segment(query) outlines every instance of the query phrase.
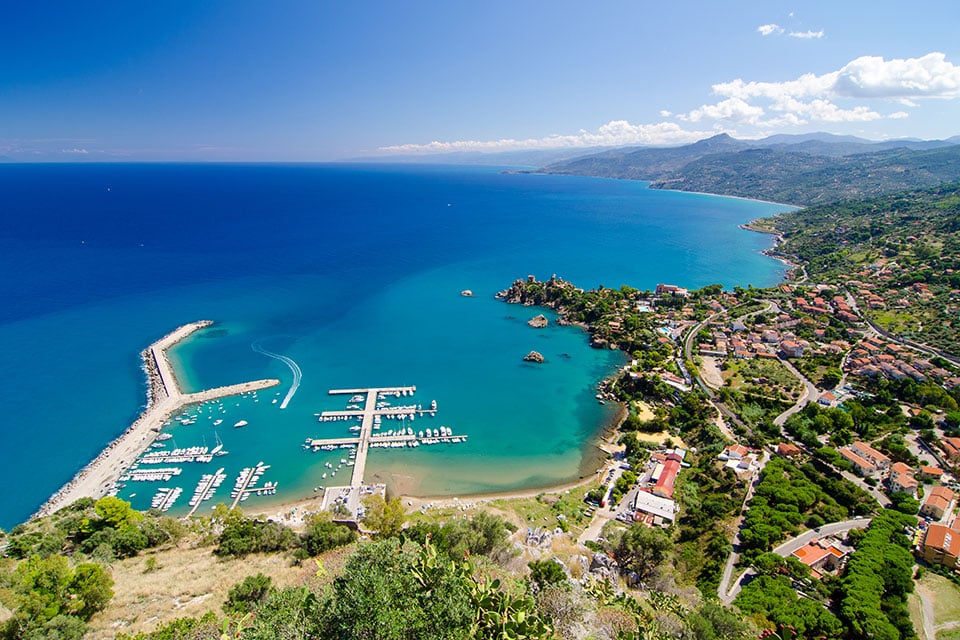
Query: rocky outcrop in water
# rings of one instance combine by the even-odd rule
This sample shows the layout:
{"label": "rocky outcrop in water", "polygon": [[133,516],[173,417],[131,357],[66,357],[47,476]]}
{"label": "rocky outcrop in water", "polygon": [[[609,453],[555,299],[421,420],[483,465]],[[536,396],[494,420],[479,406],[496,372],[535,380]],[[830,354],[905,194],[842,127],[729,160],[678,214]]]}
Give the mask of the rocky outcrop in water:
{"label": "rocky outcrop in water", "polygon": [[537,328],[545,328],[549,322],[547,318],[542,314],[538,314],[538,315],[530,319],[527,323],[530,327]]}
{"label": "rocky outcrop in water", "polygon": [[526,355],[523,360],[528,362],[541,363],[545,362],[544,356],[537,351],[533,350]]}

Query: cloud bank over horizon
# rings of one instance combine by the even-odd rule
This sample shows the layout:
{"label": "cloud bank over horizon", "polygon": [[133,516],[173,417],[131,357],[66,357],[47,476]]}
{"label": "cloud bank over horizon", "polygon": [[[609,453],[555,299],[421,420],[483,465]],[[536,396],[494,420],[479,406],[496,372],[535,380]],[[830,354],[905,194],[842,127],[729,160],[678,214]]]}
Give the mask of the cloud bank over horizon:
{"label": "cloud bank over horizon", "polygon": [[[378,150],[385,154],[425,154],[462,151],[487,152],[637,145],[669,145],[690,143],[722,132],[749,137],[768,135],[776,129],[789,129],[812,125],[867,122],[885,119],[902,120],[911,115],[901,107],[919,109],[923,100],[951,100],[960,97],[960,67],[949,62],[944,53],[932,52],[917,58],[887,60],[880,56],[860,56],[834,71],[822,74],[806,73],[792,80],[769,82],[738,79],[712,85],[711,94],[721,99],[680,114],[660,109],[660,117],[674,119],[651,123],[634,124],[624,119],[612,120],[593,131],[582,129],[575,133],[522,139],[436,141],[385,146]],[[777,24],[766,24],[756,29],[764,36],[784,31]],[[787,34],[798,38],[817,39],[823,37],[822,31]],[[882,112],[887,104],[895,104],[901,108],[889,113]],[[697,125],[688,129],[678,123]]]}

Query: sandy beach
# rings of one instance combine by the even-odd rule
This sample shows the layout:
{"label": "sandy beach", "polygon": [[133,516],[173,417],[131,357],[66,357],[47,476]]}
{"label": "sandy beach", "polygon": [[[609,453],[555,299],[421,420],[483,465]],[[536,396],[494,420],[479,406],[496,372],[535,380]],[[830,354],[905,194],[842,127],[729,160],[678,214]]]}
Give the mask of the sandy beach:
{"label": "sandy beach", "polygon": [[[576,481],[550,486],[520,490],[477,494],[465,494],[461,496],[417,496],[404,494],[402,482],[398,496],[407,514],[411,514],[421,510],[434,508],[466,510],[498,500],[503,500],[532,498],[542,494],[553,494],[571,491],[602,482],[608,470],[616,463],[613,459],[612,455],[623,450],[623,446],[615,444],[605,437],[598,444],[596,450],[598,455],[594,458],[600,464],[592,464],[592,470]],[[283,524],[297,530],[303,530],[307,517],[321,511],[322,493],[303,498],[291,500],[259,508],[241,507],[247,516],[261,516]],[[609,431],[606,436],[612,435],[616,431]]]}
{"label": "sandy beach", "polygon": [[184,406],[227,396],[264,389],[279,384],[279,380],[272,379],[260,380],[206,390],[195,393],[183,393],[176,378],[173,368],[166,356],[167,350],[195,332],[211,325],[213,321],[205,320],[183,325],[151,345],[141,353],[144,370],[148,378],[147,407],[140,417],[43,505],[33,517],[46,516],[83,497],[99,498],[103,497],[124,471],[153,441],[166,421]]}

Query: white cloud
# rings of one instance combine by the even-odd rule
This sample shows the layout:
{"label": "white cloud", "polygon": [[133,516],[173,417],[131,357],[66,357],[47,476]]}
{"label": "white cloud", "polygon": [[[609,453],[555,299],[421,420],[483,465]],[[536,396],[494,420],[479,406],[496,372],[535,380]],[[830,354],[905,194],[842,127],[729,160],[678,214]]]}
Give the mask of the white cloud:
{"label": "white cloud", "polygon": [[441,153],[471,151],[490,152],[591,147],[596,146],[649,145],[664,145],[689,143],[714,135],[715,131],[689,131],[672,122],[663,122],[652,124],[633,124],[625,120],[617,120],[606,123],[593,132],[582,130],[575,134],[546,136],[541,138],[513,139],[509,138],[489,141],[468,140],[447,142],[435,141],[425,144],[406,144],[381,147],[380,151],[388,153]]}
{"label": "white cloud", "polygon": [[886,60],[878,56],[862,56],[845,65],[839,72],[833,90],[839,95],[848,97],[873,98],[960,98],[960,68],[947,61],[943,53],[933,52],[919,58]]}
{"label": "white cloud", "polygon": [[788,34],[790,37],[802,39],[820,39],[824,37],[825,33],[823,29],[817,31],[811,31],[811,30],[800,32],[796,31],[792,31]]}
{"label": "white cloud", "polygon": [[[682,121],[699,121],[706,118],[739,121],[765,127],[814,122],[867,122],[885,117],[871,107],[858,105],[847,108],[839,106],[835,101],[849,98],[864,99],[888,98],[895,99],[906,106],[918,106],[911,98],[960,98],[960,68],[947,61],[942,53],[934,52],[919,58],[886,60],[880,57],[864,56],[851,61],[838,70],[819,75],[810,73],[789,81],[773,82],[746,81],[739,79],[713,85],[713,93],[724,99],[713,105],[705,105],[677,117]],[[904,118],[902,110],[886,117],[896,119]],[[776,113],[775,117],[765,117],[768,111]]]}
{"label": "white cloud", "polygon": [[[380,148],[383,153],[437,153],[461,151],[496,151],[576,148],[601,146],[685,144],[722,132],[734,133],[733,125],[748,125],[753,131],[821,123],[846,123],[908,118],[910,114],[901,110],[885,115],[873,106],[861,103],[879,100],[894,102],[913,108],[918,107],[917,99],[952,99],[960,97],[960,67],[948,61],[943,53],[933,52],[918,58],[886,60],[876,56],[864,56],[853,60],[837,70],[821,74],[808,73],[786,81],[747,81],[741,78],[713,85],[712,92],[720,100],[713,104],[704,104],[685,113],[660,110],[660,118],[673,117],[682,123],[700,123],[700,130],[693,131],[685,129],[675,122],[663,121],[651,124],[633,124],[625,120],[613,120],[593,131],[582,130],[576,133],[524,139],[509,138],[487,141],[468,140],[397,145]],[[855,100],[862,104],[849,104]]]}
{"label": "white cloud", "polygon": [[678,115],[678,118],[684,121],[698,122],[704,119],[722,120],[735,122],[755,124],[764,114],[764,109],[758,106],[752,105],[737,97],[732,97],[712,105],[704,105],[684,115]]}
{"label": "white cloud", "polygon": [[87,149],[83,148],[72,148],[70,149],[62,149],[60,153],[69,154],[80,154],[85,155],[89,153]]}
{"label": "white cloud", "polygon": [[761,25],[756,29],[762,36],[777,35],[783,33],[784,29],[778,25],[773,23]]}

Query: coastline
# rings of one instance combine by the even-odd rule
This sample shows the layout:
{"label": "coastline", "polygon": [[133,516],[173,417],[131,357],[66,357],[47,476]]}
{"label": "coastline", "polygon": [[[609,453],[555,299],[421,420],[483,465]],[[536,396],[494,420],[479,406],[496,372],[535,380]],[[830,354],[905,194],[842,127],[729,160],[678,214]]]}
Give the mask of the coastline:
{"label": "coastline", "polygon": [[[606,440],[593,446],[598,455],[594,459],[599,463],[595,469],[577,480],[548,486],[497,492],[475,493],[464,493],[457,496],[444,495],[440,496],[418,496],[401,493],[397,496],[407,514],[417,512],[424,508],[470,507],[499,500],[508,500],[532,498],[542,494],[560,493],[602,482],[609,464],[613,460],[609,456],[618,446]],[[296,499],[286,500],[257,508],[240,505],[240,509],[246,516],[254,516],[258,515],[294,528],[303,527],[307,517],[320,511],[322,500],[322,493]]]}
{"label": "coastline", "polygon": [[[786,240],[781,232],[771,229],[760,229],[751,226],[752,222],[738,225],[738,228],[748,231],[773,236],[774,238],[774,245],[767,249],[762,250],[761,253],[766,256],[780,262],[788,268],[786,275],[788,280],[806,280],[806,271],[802,265],[790,259],[790,257],[780,252],[777,248]],[[795,277],[795,274],[801,274]]]}
{"label": "coastline", "polygon": [[210,326],[214,323],[208,319],[181,326],[152,344],[141,352],[142,367],[147,377],[147,404],[140,416],[119,436],[107,445],[98,455],[46,501],[30,519],[49,515],[83,497],[102,498],[127,467],[150,446],[169,417],[186,405],[199,403],[221,397],[268,388],[279,384],[279,380],[271,379],[259,380],[187,394],[182,392],[172,366],[167,358],[166,351],[199,330]]}

